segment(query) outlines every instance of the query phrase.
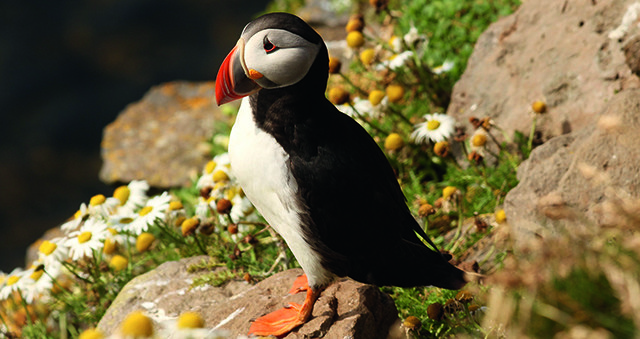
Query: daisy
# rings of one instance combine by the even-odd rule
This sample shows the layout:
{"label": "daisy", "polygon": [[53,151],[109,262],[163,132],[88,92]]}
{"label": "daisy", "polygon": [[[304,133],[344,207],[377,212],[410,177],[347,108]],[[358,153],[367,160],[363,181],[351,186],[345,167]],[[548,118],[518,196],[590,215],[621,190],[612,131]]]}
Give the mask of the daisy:
{"label": "daisy", "polygon": [[88,217],[88,209],[86,204],[82,203],[77,211],[71,219],[61,225],[61,230],[66,234],[77,229],[85,218]]}
{"label": "daisy", "polygon": [[120,200],[116,198],[110,197],[108,198],[101,194],[93,196],[90,200],[88,208],[88,213],[93,216],[104,218],[108,218],[109,215],[113,213],[120,204]]}
{"label": "daisy", "polygon": [[216,201],[215,197],[211,196],[206,199],[202,197],[199,197],[198,203],[195,207],[195,215],[202,220],[206,220],[212,216],[212,212],[216,207]]}
{"label": "daisy", "polygon": [[80,229],[69,234],[69,238],[64,243],[69,249],[69,256],[72,260],[76,261],[86,256],[91,256],[93,251],[103,248],[103,242],[108,235],[107,224],[103,221],[96,218],[89,218],[81,227]]}
{"label": "daisy", "polygon": [[392,55],[391,57],[375,66],[376,71],[383,71],[387,69],[396,70],[402,67],[408,63],[412,58],[415,52],[411,51],[405,51],[400,53]]}
{"label": "daisy", "polygon": [[232,176],[230,168],[230,161],[228,153],[223,153],[216,156],[210,161],[206,164],[204,168],[201,176],[198,180],[196,186],[199,190],[205,187],[214,187],[216,183],[230,180]]}
{"label": "daisy", "polygon": [[357,97],[353,99],[353,104],[349,103],[341,105],[337,105],[336,108],[343,113],[353,118],[358,118],[365,115],[373,115],[373,106],[369,100]]}
{"label": "daisy", "polygon": [[65,246],[66,238],[59,237],[48,240],[44,240],[40,245],[38,251],[38,262],[44,266],[48,274],[56,278],[60,273],[62,269],[62,262],[68,258],[68,248]]}
{"label": "daisy", "polygon": [[136,235],[148,230],[149,226],[154,224],[159,219],[164,219],[166,210],[168,210],[171,198],[168,192],[164,191],[161,195],[155,196],[147,201],[145,206],[139,210],[135,219],[129,224],[124,227],[124,229],[131,232]]}
{"label": "daisy", "polygon": [[137,209],[141,207],[145,204],[148,199],[147,192],[149,188],[148,183],[144,180],[132,180],[128,185],[119,187],[113,192],[113,197],[120,200],[120,211],[127,212],[132,212]]}
{"label": "daisy", "polygon": [[455,126],[455,119],[445,114],[434,113],[436,114],[428,114],[424,116],[425,122],[415,125],[415,130],[412,132],[411,137],[416,143],[422,143],[428,140],[435,142],[443,141],[453,134]]}
{"label": "daisy", "polygon": [[432,69],[432,72],[438,75],[449,71],[454,68],[455,62],[447,60],[440,66],[438,66]]}
{"label": "daisy", "polygon": [[23,269],[18,267],[8,274],[6,276],[3,281],[0,285],[0,301],[8,299],[16,290],[21,290],[25,283],[26,279],[24,279],[25,273]]}
{"label": "daisy", "polygon": [[405,42],[407,46],[416,46],[419,44],[426,45],[427,42],[428,44],[428,38],[427,36],[423,34],[419,34],[418,30],[415,26],[411,26],[411,27],[407,33],[403,36],[404,42]]}
{"label": "daisy", "polygon": [[51,290],[53,286],[53,281],[51,277],[45,273],[44,268],[39,265],[38,262],[35,262],[30,269],[24,271],[23,284],[21,288],[21,294],[25,301],[30,304],[35,300],[45,301],[41,298],[48,296],[48,294]]}

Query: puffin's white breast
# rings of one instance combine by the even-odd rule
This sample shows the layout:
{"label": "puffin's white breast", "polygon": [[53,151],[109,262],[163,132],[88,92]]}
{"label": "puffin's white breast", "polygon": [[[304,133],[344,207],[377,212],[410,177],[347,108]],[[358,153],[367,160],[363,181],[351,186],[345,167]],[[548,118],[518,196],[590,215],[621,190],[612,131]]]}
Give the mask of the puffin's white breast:
{"label": "puffin's white breast", "polygon": [[255,123],[248,98],[244,98],[230,135],[229,146],[229,153],[232,170],[246,195],[266,220],[284,239],[307,275],[310,286],[326,284],[333,279],[333,275],[322,267],[319,256],[315,253],[304,239],[299,215],[301,208],[296,200],[297,185],[286,164],[290,157],[271,135],[260,129]]}

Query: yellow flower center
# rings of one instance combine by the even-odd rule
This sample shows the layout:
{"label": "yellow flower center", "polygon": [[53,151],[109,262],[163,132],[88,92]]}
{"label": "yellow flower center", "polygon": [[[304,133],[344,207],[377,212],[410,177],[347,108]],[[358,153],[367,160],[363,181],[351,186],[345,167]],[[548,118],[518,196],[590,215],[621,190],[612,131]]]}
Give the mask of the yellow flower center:
{"label": "yellow flower center", "polygon": [[176,210],[183,209],[183,205],[181,201],[171,201],[169,205],[169,210]]}
{"label": "yellow flower center", "polygon": [[114,255],[110,261],[109,266],[113,268],[115,271],[119,271],[124,269],[127,267],[128,263],[128,259],[125,257],[121,255]]}
{"label": "yellow flower center", "polygon": [[387,96],[389,101],[393,103],[399,102],[404,96],[405,92],[404,88],[400,85],[393,84],[388,86],[385,90]]}
{"label": "yellow flower center", "polygon": [[375,50],[370,48],[363,50],[360,54],[360,61],[365,65],[370,65],[374,62],[375,56]]}
{"label": "yellow flower center", "polygon": [[[121,224],[131,224],[129,223],[133,222],[133,218],[127,217],[125,217],[119,220],[120,225]],[[116,232],[117,234],[117,231]]]}
{"label": "yellow flower center", "polygon": [[35,281],[38,281],[43,274],[45,270],[41,269],[33,272],[30,276],[31,279]]}
{"label": "yellow flower center", "polygon": [[348,46],[352,48],[358,48],[364,45],[364,41],[365,43],[364,37],[362,33],[358,31],[352,31],[347,34],[346,41]]}
{"label": "yellow flower center", "polygon": [[477,134],[473,136],[471,142],[473,146],[477,147],[481,147],[485,145],[487,140],[487,139],[486,135],[482,134]]}
{"label": "yellow flower center", "polygon": [[381,102],[385,95],[385,94],[383,91],[379,90],[374,90],[372,91],[371,91],[368,98],[370,102],[373,106],[377,106]]}
{"label": "yellow flower center", "polygon": [[432,131],[438,129],[440,125],[440,122],[436,120],[429,120],[426,126],[428,130]]}
{"label": "yellow flower center", "polygon": [[404,146],[404,143],[402,137],[397,133],[390,133],[385,140],[384,145],[385,149],[392,151],[398,150]]}
{"label": "yellow flower center", "polygon": [[83,332],[79,335],[78,339],[103,339],[104,335],[97,329],[95,329],[91,328],[93,329],[88,329]]}
{"label": "yellow flower center", "polygon": [[54,252],[57,247],[57,245],[47,240],[44,240],[39,247],[39,251],[45,255],[49,255]]}
{"label": "yellow flower center", "polygon": [[190,234],[195,231],[195,229],[199,226],[200,222],[198,218],[194,217],[184,220],[181,226],[181,230],[184,237]]}
{"label": "yellow flower center", "polygon": [[130,189],[126,186],[120,186],[114,190],[113,197],[119,199],[120,203],[121,206],[125,204],[128,199],[130,195]]}
{"label": "yellow flower center", "polygon": [[151,245],[155,238],[152,233],[144,232],[137,237],[136,242],[136,248],[139,252],[143,252],[147,250]]}
{"label": "yellow flower center", "polygon": [[82,217],[83,214],[81,210],[77,210],[79,211],[76,211],[74,215],[74,219],[78,219]]}
{"label": "yellow flower center", "polygon": [[107,238],[104,243],[103,252],[103,253],[108,255],[114,253],[116,249],[116,242],[109,238]]}
{"label": "yellow flower center", "polygon": [[443,157],[447,156],[449,151],[449,143],[446,141],[439,141],[441,142],[437,142],[434,146],[434,153],[436,153],[436,155]]}
{"label": "yellow flower center", "polygon": [[92,238],[92,233],[88,231],[82,233],[76,238],[78,238],[78,242],[81,244],[84,243],[88,241]]}
{"label": "yellow flower center", "polygon": [[104,203],[106,199],[104,195],[100,194],[93,196],[90,200],[90,204],[91,206],[95,206],[100,205]]}
{"label": "yellow flower center", "polygon": [[215,161],[212,160],[207,163],[205,167],[205,173],[210,174],[211,174],[217,165]]}
{"label": "yellow flower center", "polygon": [[151,319],[138,310],[129,314],[121,324],[121,334],[127,337],[142,337],[144,338],[153,336],[153,323]]}
{"label": "yellow flower center", "polygon": [[204,327],[204,321],[200,315],[195,312],[186,312],[182,314],[178,317],[177,327],[180,329],[189,329],[200,328]]}
{"label": "yellow flower center", "polygon": [[499,210],[495,212],[495,218],[496,222],[500,224],[505,222],[506,220],[506,214],[504,210],[505,209],[499,209]]}
{"label": "yellow flower center", "polygon": [[229,179],[227,173],[222,170],[219,170],[214,173],[213,174],[213,181],[217,183],[223,181],[228,181]]}
{"label": "yellow flower center", "polygon": [[153,207],[151,206],[145,206],[139,211],[139,215],[142,216],[144,216],[150,213],[153,209]]}
{"label": "yellow flower center", "polygon": [[10,276],[7,280],[6,285],[9,286],[10,286],[16,283],[20,280],[20,277],[18,276]]}
{"label": "yellow flower center", "polygon": [[445,200],[447,199],[457,191],[457,188],[452,186],[448,186],[443,189],[443,197]]}

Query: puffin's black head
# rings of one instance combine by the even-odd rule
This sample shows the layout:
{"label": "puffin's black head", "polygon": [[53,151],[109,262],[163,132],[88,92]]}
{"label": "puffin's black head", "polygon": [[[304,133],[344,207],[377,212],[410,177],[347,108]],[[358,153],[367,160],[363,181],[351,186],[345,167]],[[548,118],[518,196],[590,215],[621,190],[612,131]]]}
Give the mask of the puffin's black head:
{"label": "puffin's black head", "polygon": [[[322,63],[321,67],[328,68],[328,62],[326,48],[320,35],[301,19],[294,15],[286,13],[271,13],[262,16],[251,22],[245,27],[236,45],[223,62],[218,73],[216,83],[216,98],[218,105],[236,100],[251,94],[261,89],[272,89],[288,87],[296,84],[306,77],[315,64]],[[320,53],[323,57],[316,60]],[[326,74],[324,78],[326,86]]]}

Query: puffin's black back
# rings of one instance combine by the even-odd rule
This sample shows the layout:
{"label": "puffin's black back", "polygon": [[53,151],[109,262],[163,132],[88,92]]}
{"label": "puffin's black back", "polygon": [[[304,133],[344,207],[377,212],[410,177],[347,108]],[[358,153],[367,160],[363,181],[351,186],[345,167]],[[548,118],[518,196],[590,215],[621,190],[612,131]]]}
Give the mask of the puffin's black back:
{"label": "puffin's black back", "polygon": [[[326,47],[323,43],[320,51],[308,74],[298,84],[278,89],[264,89],[252,95],[250,100],[257,125],[275,138],[289,156],[288,166],[298,186],[297,200],[303,212],[301,218],[306,240],[322,257],[323,265],[338,276],[348,276],[359,281],[378,285],[413,286],[432,285],[456,290],[465,284],[463,272],[451,265],[438,253],[428,248],[414,233],[419,227],[409,210],[392,168],[381,149],[358,123],[335,108],[324,96],[328,74],[328,55]],[[304,32],[306,40],[322,38],[300,19],[292,15],[280,13],[256,25],[249,24],[245,31],[279,22],[294,32]]]}

